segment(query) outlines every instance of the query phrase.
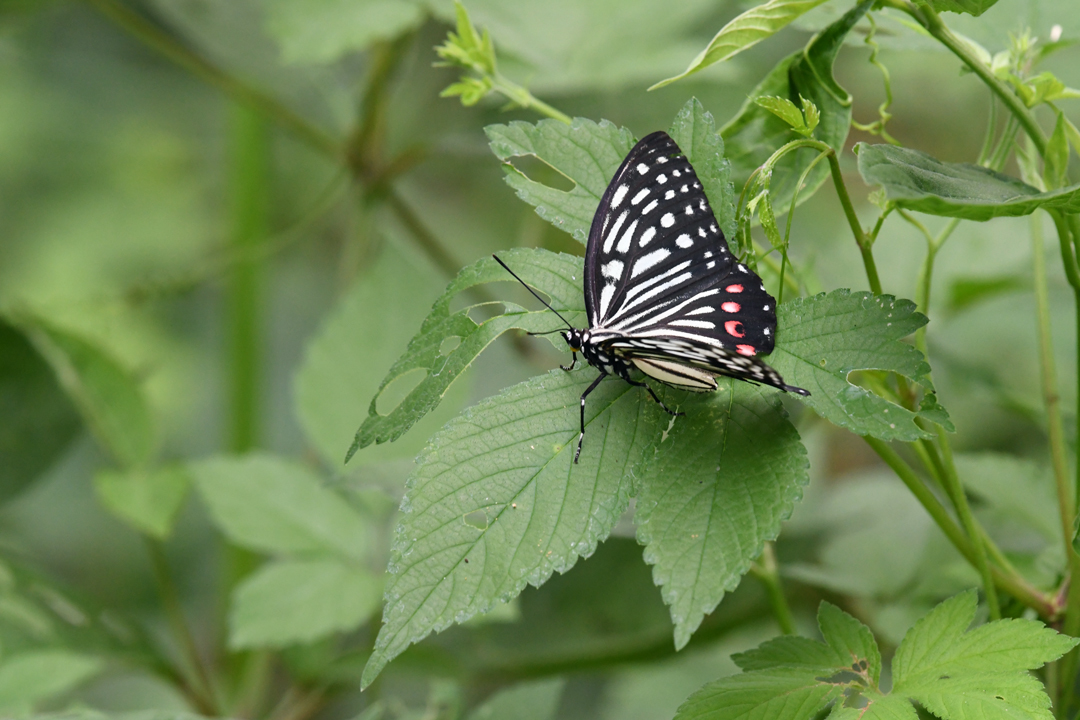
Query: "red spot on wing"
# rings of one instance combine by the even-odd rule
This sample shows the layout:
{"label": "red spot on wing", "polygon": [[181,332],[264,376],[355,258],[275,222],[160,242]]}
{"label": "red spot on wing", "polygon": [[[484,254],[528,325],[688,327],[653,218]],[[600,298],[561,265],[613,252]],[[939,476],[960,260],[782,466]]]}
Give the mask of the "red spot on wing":
{"label": "red spot on wing", "polygon": [[734,293],[732,294],[741,293],[745,290],[741,284],[734,284],[726,287],[725,290],[729,293]]}
{"label": "red spot on wing", "polygon": [[735,337],[740,338],[744,337],[745,333],[741,323],[739,321],[731,320],[725,322],[724,326],[727,333]]}
{"label": "red spot on wing", "polygon": [[751,356],[751,357],[756,355],[756,350],[753,346],[744,344],[736,345],[737,352],[745,356]]}
{"label": "red spot on wing", "polygon": [[722,310],[728,313],[737,313],[742,309],[739,303],[729,301],[725,302],[721,305]]}

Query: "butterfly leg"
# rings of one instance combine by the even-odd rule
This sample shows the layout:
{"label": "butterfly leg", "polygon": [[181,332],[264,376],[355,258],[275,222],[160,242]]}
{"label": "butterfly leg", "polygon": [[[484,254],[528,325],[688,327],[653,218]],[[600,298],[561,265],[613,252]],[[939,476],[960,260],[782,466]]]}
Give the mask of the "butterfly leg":
{"label": "butterfly leg", "polygon": [[572,352],[572,362],[570,366],[566,366],[560,365],[560,368],[566,371],[572,371],[576,364],[576,352]]}
{"label": "butterfly leg", "polygon": [[580,432],[578,440],[577,447],[573,463],[577,464],[581,451],[585,428],[585,404],[586,398],[600,383],[608,374],[602,372],[582,394],[580,400]]}
{"label": "butterfly leg", "polygon": [[673,411],[666,406],[651,387],[647,383],[626,379],[629,384],[640,387],[646,388],[654,400],[669,414],[673,416],[682,416],[686,413]]}

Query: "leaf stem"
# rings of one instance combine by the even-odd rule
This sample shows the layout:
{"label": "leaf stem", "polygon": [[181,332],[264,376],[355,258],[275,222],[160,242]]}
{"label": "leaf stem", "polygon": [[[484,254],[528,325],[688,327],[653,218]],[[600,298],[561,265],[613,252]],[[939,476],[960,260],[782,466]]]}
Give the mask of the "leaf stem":
{"label": "leaf stem", "polygon": [[560,121],[566,124],[572,124],[572,118],[532,95],[526,88],[508,79],[499,72],[495,72],[490,78],[493,89],[501,93],[521,108],[531,109],[550,118]]}
{"label": "leaf stem", "polygon": [[86,0],[104,16],[149,47],[219,90],[236,101],[254,108],[280,125],[317,151],[336,159],[341,157],[341,144],[331,136],[295,113],[270,95],[244,83],[222,70],[180,43],[170,35],[140,15],[116,0]]}
{"label": "leaf stem", "polygon": [[[947,510],[926,486],[911,467],[886,442],[868,436],[863,439],[900,478],[920,502],[953,545],[972,565],[976,565],[974,547],[961,529],[949,515]],[[1050,598],[1044,593],[1033,586],[1017,573],[993,566],[990,570],[995,585],[1035,610],[1044,618],[1053,618],[1055,608]]]}
{"label": "leaf stem", "polygon": [[145,542],[158,591],[170,625],[179,645],[191,678],[185,680],[192,694],[191,699],[200,712],[213,716],[220,715],[220,704],[215,696],[213,683],[199,653],[196,642],[185,617],[181,601],[161,542],[155,539],[144,536]]}
{"label": "leaf stem", "polygon": [[772,543],[766,542],[762,553],[759,559],[751,565],[751,573],[765,586],[773,612],[783,634],[788,635],[795,635],[796,631],[792,614],[784,594],[774,548]]}

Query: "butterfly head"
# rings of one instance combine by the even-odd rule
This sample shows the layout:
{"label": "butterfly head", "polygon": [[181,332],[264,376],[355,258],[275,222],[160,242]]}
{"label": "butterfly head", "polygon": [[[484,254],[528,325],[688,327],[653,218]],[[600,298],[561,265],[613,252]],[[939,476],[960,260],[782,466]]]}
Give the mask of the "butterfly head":
{"label": "butterfly head", "polygon": [[570,349],[574,352],[580,352],[584,343],[583,333],[581,330],[572,328],[561,333]]}

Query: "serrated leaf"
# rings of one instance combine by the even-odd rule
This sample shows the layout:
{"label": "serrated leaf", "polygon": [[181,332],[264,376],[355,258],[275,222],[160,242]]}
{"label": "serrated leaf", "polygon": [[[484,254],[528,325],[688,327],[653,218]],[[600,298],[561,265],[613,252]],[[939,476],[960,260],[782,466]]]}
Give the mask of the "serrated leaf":
{"label": "serrated leaf", "polygon": [[75,407],[60,387],[49,365],[33,346],[23,332],[0,316],[0,458],[0,502],[4,502],[21,492],[54,463],[82,428],[80,418]]}
{"label": "serrated leaf", "polygon": [[719,603],[725,593],[734,589],[767,542],[776,538],[808,481],[806,453],[795,428],[790,424],[776,391],[729,379],[720,379],[718,391],[702,396],[690,396],[678,408],[687,415],[675,419],[658,448],[636,475],[637,501],[635,516],[638,540],[645,546],[645,560],[653,566],[654,581],[660,586],[675,625],[675,646],[681,650],[702,621]]}
{"label": "serrated leaf", "polygon": [[999,0],[928,0],[929,5],[939,12],[952,12],[978,16],[994,5]]}
{"label": "serrated leaf", "polygon": [[267,19],[266,26],[269,33],[280,45],[284,61],[288,63],[317,65],[331,63],[350,53],[363,50],[375,41],[390,39],[420,24],[426,13],[425,4],[411,0],[273,0],[266,4]]}
{"label": "serrated leaf", "polygon": [[885,188],[889,201],[900,207],[933,215],[983,221],[998,217],[1028,215],[1041,208],[1069,213],[1080,212],[1080,185],[1073,185],[1046,193],[1019,180],[976,165],[942,162],[920,151],[883,144],[872,145],[861,143],[857,146],[859,172],[868,184]]}
{"label": "serrated leaf", "polygon": [[[439,296],[440,276],[424,264],[393,245],[387,244],[369,270],[356,281],[334,309],[329,313],[305,348],[302,363],[294,379],[294,398],[299,420],[307,436],[329,467],[339,467],[359,422],[368,412],[368,407],[385,385],[384,377],[408,345],[409,341]],[[468,383],[455,383],[442,407],[424,420],[414,433],[400,442],[365,452],[356,460],[365,463],[397,458],[412,458],[423,448],[427,439],[464,406]]]}
{"label": "serrated leaf", "polygon": [[737,231],[737,219],[735,213],[736,194],[731,178],[731,166],[725,156],[724,142],[717,131],[713,117],[696,98],[692,98],[681,108],[668,132],[694,167],[721,230],[730,244]]}
{"label": "serrated leaf", "polygon": [[900,341],[927,322],[910,301],[842,289],[785,303],[778,308],[778,326],[776,348],[767,361],[781,373],[787,383],[810,390],[811,395],[799,399],[828,420],[859,435],[868,435],[882,439],[911,441],[929,435],[916,425],[914,413],[849,382],[847,378],[852,371],[870,369],[894,372],[918,382],[924,382],[929,369],[920,351]]}
{"label": "serrated leaf", "polygon": [[0,666],[0,710],[15,711],[20,714],[28,712],[39,702],[72,689],[100,671],[104,665],[100,659],[66,650],[35,650],[5,657]]}
{"label": "serrated leaf", "polygon": [[589,556],[610,531],[629,503],[630,481],[639,462],[660,434],[660,410],[652,401],[642,402],[640,389],[612,380],[599,384],[586,403],[586,434],[579,465],[572,464],[579,428],[578,397],[595,378],[593,369],[582,367],[573,372],[553,371],[515,386],[466,410],[434,437],[407,486],[391,556],[382,627],[362,679],[364,686],[410,644],[517,596],[527,584],[540,585],[554,572],[565,572],[581,557]]}
{"label": "serrated leaf", "polygon": [[[585,244],[601,196],[623,160],[635,143],[632,133],[605,120],[598,123],[577,117],[570,126],[554,120],[544,120],[534,125],[522,122],[485,127],[493,153],[505,162],[514,157],[530,155],[542,161],[576,184],[570,192],[556,189],[530,179],[513,167],[508,167],[506,179],[521,199],[535,207],[538,215]],[[674,120],[669,132],[694,167],[726,238],[734,237],[736,226],[734,211],[735,192],[731,180],[730,165],[724,156],[724,140],[716,134],[714,119],[693,97],[683,107]]]}
{"label": "serrated leaf", "polygon": [[367,549],[369,529],[361,516],[341,497],[329,488],[308,467],[267,454],[253,454],[240,457],[218,457],[191,464],[189,469],[195,484],[217,527],[234,543],[261,552],[331,554],[354,560],[362,559]]}
{"label": "serrated leaf", "polygon": [[693,74],[709,66],[727,59],[771,36],[805,13],[827,0],[770,0],[744,12],[725,25],[714,37],[709,44],[690,64],[684,72],[653,85],[650,90],[659,88]]}
{"label": "serrated leaf", "polygon": [[922,684],[904,689],[904,693],[935,715],[952,720],[1011,720],[1019,717],[1032,720],[1052,720],[1051,702],[1042,683],[1036,678],[1028,674],[1011,674],[986,672],[972,675],[925,677]]}
{"label": "serrated leaf", "polygon": [[[863,0],[839,19],[814,36],[804,49],[781,60],[752,91],[736,115],[721,128],[735,184],[741,188],[755,170],[766,162],[773,152],[786,143],[803,137],[786,122],[757,104],[757,98],[772,96],[796,101],[805,98],[818,108],[821,118],[815,137],[828,144],[838,153],[842,152],[851,124],[851,97],[834,79],[832,69],[835,58],[848,33],[872,5],[874,0]],[[816,156],[816,151],[800,150],[788,154],[775,165],[770,185],[774,207],[785,213],[789,207],[798,179]],[[810,198],[830,174],[826,164],[820,163],[809,174],[799,195],[800,203]]]}
{"label": "serrated leaf", "polygon": [[173,466],[145,470],[139,469],[126,471],[102,470],[95,475],[94,486],[100,502],[114,515],[138,531],[159,539],[165,539],[170,535],[178,512],[187,496],[190,480],[186,468]]}
{"label": "serrated leaf", "polygon": [[155,445],[153,418],[138,381],[133,374],[108,353],[93,342],[61,328],[43,318],[27,313],[20,313],[11,320],[25,333],[41,356],[49,363],[60,385],[71,399],[96,438],[120,464],[126,467],[138,467],[148,462],[153,453]]}
{"label": "serrated leaf", "polygon": [[801,131],[806,129],[806,123],[803,115],[793,102],[785,98],[770,96],[756,97],[754,101],[758,106],[767,110],[783,120],[792,128]]}
{"label": "serrated leaf", "polygon": [[866,674],[872,686],[876,687],[880,679],[881,669],[881,657],[879,648],[869,628],[850,615],[828,602],[822,602],[819,607],[818,616],[818,624],[825,642],[854,672]]}
{"label": "serrated leaf", "polygon": [[[505,301],[506,312],[478,323],[468,315],[469,307],[451,313],[450,304],[462,292],[479,284],[497,281],[514,281],[493,258],[485,258],[462,270],[437,301],[403,354],[387,373],[370,404],[367,417],[357,431],[346,461],[359,449],[371,444],[396,440],[442,401],[451,385],[471,364],[482,350],[508,329],[518,328],[533,332],[542,332],[564,327],[556,315],[542,307],[531,311]],[[503,252],[500,257],[524,280],[547,293],[553,306],[572,322],[584,315],[581,258],[537,249],[520,249]],[[377,397],[393,381],[411,371],[423,371],[424,377],[391,412],[385,415],[378,414]],[[456,337],[459,344],[447,352],[445,342]]]}
{"label": "serrated leaf", "polygon": [[574,118],[571,126],[556,120],[543,120],[535,124],[518,121],[505,125],[492,125],[485,128],[491,149],[500,160],[508,162],[510,158],[531,155],[542,161],[576,184],[571,191],[557,190],[530,179],[512,167],[508,166],[507,182],[522,200],[534,206],[538,215],[585,244],[600,199],[612,177],[635,142],[632,133],[605,120],[598,123],[582,118]]}
{"label": "serrated leaf", "polygon": [[773,720],[805,720],[813,717],[817,711],[843,696],[845,685],[823,682],[817,678],[814,671],[801,668],[778,667],[772,669],[749,672],[716,681],[707,685],[692,695],[679,708],[674,720],[755,720],[759,718]]}
{"label": "serrated leaf", "polygon": [[820,112],[816,105],[811,101],[801,96],[800,98],[803,114],[805,118],[806,136],[812,136],[813,132],[820,123]]}
{"label": "serrated leaf", "polygon": [[920,402],[918,415],[926,420],[933,422],[939,425],[948,432],[952,433],[956,431],[947,410],[938,402],[935,393],[926,393]]}
{"label": "serrated leaf", "polygon": [[510,718],[517,720],[552,720],[556,718],[565,682],[561,677],[518,684],[500,691],[467,715],[468,720],[502,720]]}
{"label": "serrated leaf", "polygon": [[236,588],[232,600],[229,643],[231,648],[280,647],[312,641],[335,632],[347,632],[359,626],[377,610],[382,592],[382,584],[379,579],[364,569],[351,566],[333,558],[320,559],[269,562],[249,576]]}

